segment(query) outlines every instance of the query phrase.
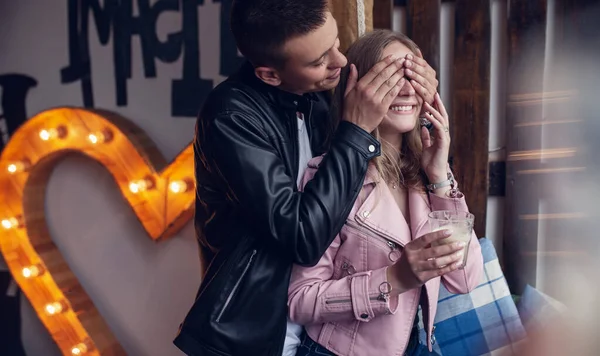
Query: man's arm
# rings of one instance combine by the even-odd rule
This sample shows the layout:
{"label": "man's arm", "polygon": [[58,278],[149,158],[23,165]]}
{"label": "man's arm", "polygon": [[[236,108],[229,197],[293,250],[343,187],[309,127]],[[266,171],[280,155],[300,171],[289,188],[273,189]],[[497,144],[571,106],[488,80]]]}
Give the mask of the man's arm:
{"label": "man's arm", "polygon": [[296,178],[289,175],[283,162],[273,146],[266,132],[248,113],[232,112],[215,118],[212,122],[204,125],[202,134],[196,137],[196,145],[204,151],[224,178],[242,206],[245,220],[256,232],[256,237],[271,245],[300,265],[313,265],[317,263],[344,223],[363,182],[369,160],[381,153],[378,141],[365,131],[352,123],[342,122],[336,132],[329,151],[312,181],[305,186],[303,194],[295,190]]}
{"label": "man's arm", "polygon": [[285,165],[259,121],[247,108],[222,112],[198,124],[202,135],[197,135],[195,144],[211,158],[211,162],[224,178],[244,209],[244,216],[248,224],[254,228],[260,239],[291,258],[297,264],[308,266],[316,264],[343,225],[362,185],[369,161],[380,153],[379,142],[369,134],[379,125],[393,100],[398,94],[404,82],[403,59],[389,56],[379,62],[360,79],[355,65],[348,66],[349,73],[343,101],[343,119],[336,132],[329,151],[316,175],[301,194],[295,190],[296,177],[291,177],[286,171]]}

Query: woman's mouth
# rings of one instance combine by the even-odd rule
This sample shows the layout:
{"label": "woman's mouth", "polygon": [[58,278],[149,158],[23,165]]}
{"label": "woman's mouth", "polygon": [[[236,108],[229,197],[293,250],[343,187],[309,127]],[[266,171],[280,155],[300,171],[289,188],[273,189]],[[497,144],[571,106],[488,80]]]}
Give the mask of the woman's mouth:
{"label": "woman's mouth", "polygon": [[403,115],[406,114],[411,114],[415,111],[415,106],[413,105],[393,105],[388,109],[394,113]]}

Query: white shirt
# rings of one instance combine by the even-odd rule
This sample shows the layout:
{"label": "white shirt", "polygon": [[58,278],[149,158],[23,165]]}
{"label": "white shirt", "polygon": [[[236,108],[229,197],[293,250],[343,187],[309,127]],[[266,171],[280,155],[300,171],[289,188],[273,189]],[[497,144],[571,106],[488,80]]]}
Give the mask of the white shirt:
{"label": "white shirt", "polygon": [[[312,153],[310,145],[310,142],[302,113],[298,113],[297,116],[298,127],[299,159],[299,163],[297,181],[297,185],[300,187],[301,182],[308,163],[312,157]],[[288,317],[286,334],[282,356],[295,356],[297,349],[301,342],[300,338],[304,328],[300,325],[292,322]]]}
{"label": "white shirt", "polygon": [[304,117],[302,113],[298,113],[297,123],[298,122],[299,163],[297,179],[297,184],[299,188],[306,169],[309,161],[313,158],[309,139],[307,130],[305,126],[305,122],[303,118]]}

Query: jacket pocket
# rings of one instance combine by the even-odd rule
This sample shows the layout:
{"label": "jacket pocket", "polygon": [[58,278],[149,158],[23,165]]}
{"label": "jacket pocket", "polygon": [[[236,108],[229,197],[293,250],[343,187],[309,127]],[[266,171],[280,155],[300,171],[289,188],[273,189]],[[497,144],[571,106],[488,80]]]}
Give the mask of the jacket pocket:
{"label": "jacket pocket", "polygon": [[[336,298],[326,299],[324,304],[331,305],[347,303],[351,303],[352,301],[353,300],[349,297],[345,297],[347,298]],[[379,295],[377,296],[373,296],[369,297],[370,302],[371,301],[381,301],[385,302],[385,299]]]}
{"label": "jacket pocket", "polygon": [[361,225],[351,220],[347,220],[346,226],[366,239],[370,243],[379,248],[387,251],[387,255],[388,261],[386,261],[385,266],[388,266],[393,264],[399,259],[401,254],[401,250],[404,246],[403,244],[393,241],[383,236],[378,232],[366,226]]}
{"label": "jacket pocket", "polygon": [[248,271],[251,266],[257,251],[255,248],[251,253],[249,259],[237,280],[236,281],[228,295],[220,311],[219,312],[215,321],[219,323],[224,314],[227,310],[239,287]]}

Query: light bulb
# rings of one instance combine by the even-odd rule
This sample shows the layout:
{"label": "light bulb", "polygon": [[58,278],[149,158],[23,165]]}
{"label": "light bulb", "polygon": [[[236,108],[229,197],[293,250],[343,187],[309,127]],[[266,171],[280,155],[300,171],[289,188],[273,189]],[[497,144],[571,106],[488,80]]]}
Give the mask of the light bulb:
{"label": "light bulb", "polygon": [[96,144],[100,140],[98,136],[100,136],[97,134],[91,133],[88,135],[88,139],[92,144]]}
{"label": "light bulb", "polygon": [[134,180],[129,183],[129,188],[132,193],[136,194],[150,189],[154,187],[154,183],[152,179],[150,178],[143,178],[145,179]]}
{"label": "light bulb", "polygon": [[96,132],[90,133],[88,136],[88,141],[89,141],[93,144],[102,143],[106,143],[112,140],[112,131],[108,129],[104,129],[104,130]]}
{"label": "light bulb", "polygon": [[50,315],[53,315],[61,313],[67,307],[61,302],[54,302],[52,303],[46,304],[45,309],[46,313]]}
{"label": "light bulb", "polygon": [[60,127],[54,128],[44,129],[40,130],[39,135],[40,139],[44,141],[47,141],[51,139],[55,139],[57,138],[61,139],[65,137],[67,133],[66,127],[62,126],[58,126]]}
{"label": "light bulb", "polygon": [[7,166],[7,171],[10,173],[15,173],[20,170],[21,166],[19,163],[12,163]]}
{"label": "light bulb", "polygon": [[177,194],[179,193],[183,193],[188,191],[192,188],[193,184],[190,180],[186,179],[187,180],[177,180],[173,181],[169,184],[169,188],[172,192]]}
{"label": "light bulb", "polygon": [[52,131],[53,129],[48,130],[44,129],[39,132],[39,136],[42,140],[46,141],[50,139],[52,135]]}
{"label": "light bulb", "polygon": [[8,229],[6,230],[20,227],[21,224],[18,218],[16,217],[11,217],[9,218],[3,219],[0,223],[1,224],[3,228]]}
{"label": "light bulb", "polygon": [[72,355],[82,355],[88,352],[88,346],[84,343],[80,343],[72,347],[71,351]]}
{"label": "light bulb", "polygon": [[30,162],[26,159],[24,160],[18,161],[11,163],[7,165],[7,171],[12,174],[25,171],[26,169],[30,167]]}
{"label": "light bulb", "polygon": [[23,277],[27,278],[31,278],[39,276],[39,275],[43,274],[44,270],[42,266],[38,264],[36,264],[24,268],[22,269],[22,273]]}

